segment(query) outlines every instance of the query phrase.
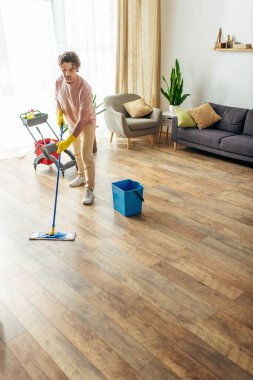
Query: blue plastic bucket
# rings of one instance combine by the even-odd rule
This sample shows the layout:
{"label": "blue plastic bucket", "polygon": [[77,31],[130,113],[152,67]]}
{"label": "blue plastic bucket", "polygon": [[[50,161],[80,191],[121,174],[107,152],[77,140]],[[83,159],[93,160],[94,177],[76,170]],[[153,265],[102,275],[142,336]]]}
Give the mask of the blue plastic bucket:
{"label": "blue plastic bucket", "polygon": [[120,181],[112,183],[112,189],[113,201],[114,209],[122,214],[127,217],[140,214],[142,210],[143,194],[144,187],[138,182],[130,179]]}

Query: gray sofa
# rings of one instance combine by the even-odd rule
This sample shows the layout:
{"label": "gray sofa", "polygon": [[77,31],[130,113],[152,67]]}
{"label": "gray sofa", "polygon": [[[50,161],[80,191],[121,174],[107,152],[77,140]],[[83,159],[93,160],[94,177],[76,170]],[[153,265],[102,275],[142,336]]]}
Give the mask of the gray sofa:
{"label": "gray sofa", "polygon": [[177,149],[177,143],[183,144],[195,148],[203,150],[223,156],[248,162],[253,163],[253,109],[250,110],[242,108],[232,107],[210,103],[215,112],[223,118],[212,126],[205,129],[191,128],[182,128],[178,127],[177,117],[174,117],[172,123],[172,133],[171,138],[174,143],[174,149]]}

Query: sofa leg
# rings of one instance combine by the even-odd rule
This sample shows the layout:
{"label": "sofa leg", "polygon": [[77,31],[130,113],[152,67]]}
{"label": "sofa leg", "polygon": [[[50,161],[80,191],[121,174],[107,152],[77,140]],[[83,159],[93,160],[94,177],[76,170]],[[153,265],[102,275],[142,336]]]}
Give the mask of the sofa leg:
{"label": "sofa leg", "polygon": [[174,142],[174,150],[177,150],[177,144],[178,143]]}
{"label": "sofa leg", "polygon": [[127,138],[127,150],[131,150],[132,146],[132,143],[131,138]]}
{"label": "sofa leg", "polygon": [[110,144],[112,141],[114,132],[110,132]]}

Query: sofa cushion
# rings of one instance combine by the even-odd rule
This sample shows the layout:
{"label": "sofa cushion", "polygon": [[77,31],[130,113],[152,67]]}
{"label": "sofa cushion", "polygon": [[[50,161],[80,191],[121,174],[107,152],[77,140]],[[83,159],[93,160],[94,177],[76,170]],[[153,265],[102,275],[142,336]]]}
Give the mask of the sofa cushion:
{"label": "sofa cushion", "polygon": [[189,113],[185,110],[181,108],[175,107],[174,106],[174,111],[178,119],[178,126],[181,127],[195,127],[197,126],[194,120]]}
{"label": "sofa cushion", "polygon": [[203,130],[196,129],[192,128],[178,128],[177,138],[198,144],[218,149],[220,148],[220,143],[223,138],[229,136],[234,135],[233,133],[216,129],[215,127],[210,127],[210,128]]}
{"label": "sofa cushion", "polygon": [[213,108],[217,114],[218,114],[223,118],[216,124],[216,128],[223,130],[228,131],[235,133],[242,133],[243,128],[248,109],[233,107],[232,107],[210,103],[210,104]]}
{"label": "sofa cushion", "polygon": [[187,110],[188,114],[193,118],[197,125],[198,129],[203,129],[211,126],[220,120],[221,120],[221,118],[213,109],[209,103],[205,103],[199,107],[192,109]]}
{"label": "sofa cushion", "polygon": [[246,117],[243,131],[243,134],[249,135],[253,136],[253,110],[249,110]]}
{"label": "sofa cushion", "polygon": [[145,99],[141,98],[130,102],[124,103],[123,106],[131,117],[134,118],[138,118],[143,117],[151,113],[152,111],[152,107],[147,104],[144,100]]}
{"label": "sofa cushion", "polygon": [[253,136],[246,135],[244,134],[239,134],[241,135],[237,135],[228,137],[224,137],[221,142],[220,149],[221,149],[225,151],[242,155],[246,156],[253,157]]}

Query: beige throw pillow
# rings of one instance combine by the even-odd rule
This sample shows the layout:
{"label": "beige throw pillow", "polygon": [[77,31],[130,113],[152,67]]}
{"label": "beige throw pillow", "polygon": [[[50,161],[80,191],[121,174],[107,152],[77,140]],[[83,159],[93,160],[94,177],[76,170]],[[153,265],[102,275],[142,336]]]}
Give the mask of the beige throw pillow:
{"label": "beige throw pillow", "polygon": [[199,129],[203,129],[208,127],[212,125],[222,119],[213,109],[209,103],[206,103],[195,109],[189,109],[187,110],[188,114],[190,114],[196,123]]}
{"label": "beige throw pillow", "polygon": [[147,104],[146,103],[143,98],[141,98],[127,103],[124,103],[123,105],[124,107],[129,114],[132,118],[138,118],[143,117],[151,113],[153,109],[152,108],[152,107]]}

